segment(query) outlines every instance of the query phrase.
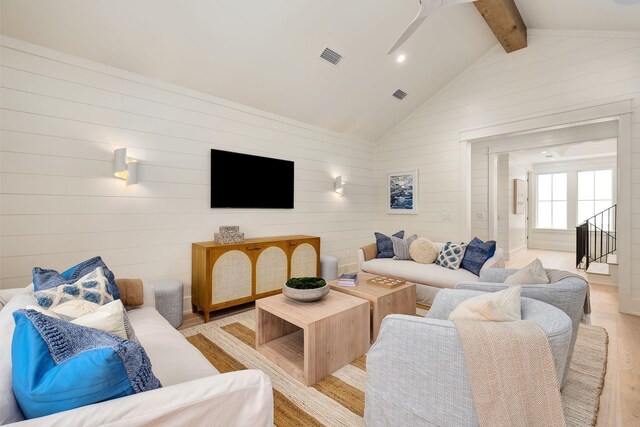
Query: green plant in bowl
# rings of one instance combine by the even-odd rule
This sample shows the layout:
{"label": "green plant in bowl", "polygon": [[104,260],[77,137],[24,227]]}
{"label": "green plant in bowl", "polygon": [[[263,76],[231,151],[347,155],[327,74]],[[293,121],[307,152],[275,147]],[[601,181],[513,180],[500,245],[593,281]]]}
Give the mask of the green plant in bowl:
{"label": "green plant in bowl", "polygon": [[295,289],[315,289],[320,288],[326,286],[326,282],[323,278],[309,277],[303,277],[299,278],[292,278],[286,281],[286,286]]}
{"label": "green plant in bowl", "polygon": [[325,280],[321,278],[311,277],[303,277],[299,278],[292,278],[288,280],[283,288],[283,293],[288,297],[297,301],[308,302],[317,301],[329,293],[329,287]]}

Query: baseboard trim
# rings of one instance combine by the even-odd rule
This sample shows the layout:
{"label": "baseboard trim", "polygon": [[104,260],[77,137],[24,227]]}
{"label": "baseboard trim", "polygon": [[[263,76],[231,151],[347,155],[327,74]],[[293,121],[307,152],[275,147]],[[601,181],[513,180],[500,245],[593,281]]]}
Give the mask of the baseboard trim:
{"label": "baseboard trim", "polygon": [[530,248],[533,249],[548,250],[568,252],[575,252],[575,245],[558,244],[552,243],[548,243],[550,244],[532,244]]}
{"label": "baseboard trim", "polygon": [[510,258],[520,254],[526,251],[527,249],[527,247],[526,246],[522,246],[520,247],[510,251],[509,252],[508,254]]}

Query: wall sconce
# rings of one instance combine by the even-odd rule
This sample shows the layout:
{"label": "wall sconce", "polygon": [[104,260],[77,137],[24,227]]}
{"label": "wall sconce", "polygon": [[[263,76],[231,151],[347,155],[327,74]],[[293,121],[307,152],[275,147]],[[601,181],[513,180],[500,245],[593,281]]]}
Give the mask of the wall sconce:
{"label": "wall sconce", "polygon": [[121,179],[126,180],[126,185],[131,185],[137,183],[137,165],[138,161],[134,159],[128,158],[126,155],[127,147],[114,150],[114,175]]}
{"label": "wall sconce", "polygon": [[341,195],[341,196],[344,195],[344,188],[345,184],[342,180],[342,176],[340,175],[335,178],[335,192]]}

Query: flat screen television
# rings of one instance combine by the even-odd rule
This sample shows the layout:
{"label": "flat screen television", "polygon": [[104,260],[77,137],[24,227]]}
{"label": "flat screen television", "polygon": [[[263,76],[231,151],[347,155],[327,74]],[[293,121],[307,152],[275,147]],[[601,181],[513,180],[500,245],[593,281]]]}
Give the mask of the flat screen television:
{"label": "flat screen television", "polygon": [[211,208],[254,208],[277,209],[294,209],[294,162],[285,160],[257,156],[212,149],[211,154]]}

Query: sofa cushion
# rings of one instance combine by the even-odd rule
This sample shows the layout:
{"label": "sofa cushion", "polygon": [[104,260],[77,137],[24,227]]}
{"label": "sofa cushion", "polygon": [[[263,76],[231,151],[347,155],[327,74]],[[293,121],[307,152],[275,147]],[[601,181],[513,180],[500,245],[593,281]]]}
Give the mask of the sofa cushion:
{"label": "sofa cushion", "polygon": [[461,268],[465,269],[477,275],[479,275],[482,268],[486,261],[494,255],[496,250],[496,242],[492,240],[485,242],[474,236],[474,239],[467,245],[461,265]]}
{"label": "sofa cushion", "polygon": [[419,237],[415,234],[405,239],[400,238],[393,236],[390,237],[392,242],[393,247],[394,255],[393,259],[402,260],[409,260],[411,259],[409,251],[410,245]]}
{"label": "sofa cushion", "polygon": [[218,374],[218,372],[205,357],[162,317],[158,311],[150,307],[135,308],[128,311],[129,319],[139,341],[144,348],[151,361],[154,373],[165,387],[208,376]]}
{"label": "sofa cushion", "polygon": [[26,289],[21,293],[13,296],[0,313],[0,425],[16,422],[24,420],[24,417],[13,394],[12,369],[11,354],[12,348],[12,340],[15,324],[13,317],[13,312],[24,308],[28,305],[33,305],[37,304],[32,291]]}
{"label": "sofa cushion", "polygon": [[[375,232],[376,243],[378,252],[376,258],[393,258],[394,254],[393,249],[393,245],[390,237],[379,232]],[[404,229],[393,234],[393,237],[404,238]]]}
{"label": "sofa cushion", "polygon": [[70,322],[45,315],[36,311],[23,309],[14,312],[13,316],[16,324],[12,345],[13,391],[26,418],[36,418],[111,399],[151,390],[162,387],[152,372],[150,362],[143,348],[137,343],[88,327],[77,325]]}
{"label": "sofa cushion", "polygon": [[14,288],[10,289],[0,289],[0,311],[2,310],[4,306],[8,303],[11,298],[16,295],[24,292],[24,288]]}
{"label": "sofa cushion", "polygon": [[464,256],[466,246],[464,243],[456,244],[451,242],[447,242],[441,250],[436,260],[436,264],[452,270],[456,270],[460,268],[460,265]]}
{"label": "sofa cushion", "polygon": [[102,267],[97,267],[94,271],[90,272],[73,283],[65,284],[56,287],[38,291],[34,293],[39,306],[46,308],[53,308],[63,303],[74,300],[86,300],[101,305],[113,301],[113,297],[108,290],[108,281],[104,274]]}
{"label": "sofa cushion", "polygon": [[478,280],[478,276],[464,269],[452,270],[439,266],[434,263],[430,264],[421,264],[413,261],[405,260],[407,261],[388,259],[374,259],[363,263],[361,267],[363,271],[373,274],[400,278],[415,283],[428,285],[440,288],[454,288],[459,282],[474,282]]}

